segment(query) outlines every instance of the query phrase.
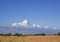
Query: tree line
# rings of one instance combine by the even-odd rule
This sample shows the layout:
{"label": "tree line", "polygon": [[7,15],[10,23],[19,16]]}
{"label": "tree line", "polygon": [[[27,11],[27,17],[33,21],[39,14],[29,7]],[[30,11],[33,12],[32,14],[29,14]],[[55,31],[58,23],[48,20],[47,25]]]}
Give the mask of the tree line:
{"label": "tree line", "polygon": [[7,34],[0,34],[0,36],[22,36],[22,34],[17,33],[13,34],[9,33]]}
{"label": "tree line", "polygon": [[[31,34],[27,35],[29,34],[24,35],[20,33],[21,34],[17,33],[13,34],[9,33],[7,34],[0,34],[0,36],[44,36],[48,35],[44,33],[38,34]],[[54,35],[56,35],[60,36],[60,32],[56,34],[52,34]]]}

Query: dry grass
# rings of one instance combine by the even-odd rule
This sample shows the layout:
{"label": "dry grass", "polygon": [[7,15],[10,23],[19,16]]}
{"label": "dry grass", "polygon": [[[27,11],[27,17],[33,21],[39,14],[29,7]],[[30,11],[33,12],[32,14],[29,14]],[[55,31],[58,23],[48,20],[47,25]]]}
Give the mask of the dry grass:
{"label": "dry grass", "polygon": [[60,36],[5,36],[7,37],[3,36],[0,36],[0,42],[60,42]]}

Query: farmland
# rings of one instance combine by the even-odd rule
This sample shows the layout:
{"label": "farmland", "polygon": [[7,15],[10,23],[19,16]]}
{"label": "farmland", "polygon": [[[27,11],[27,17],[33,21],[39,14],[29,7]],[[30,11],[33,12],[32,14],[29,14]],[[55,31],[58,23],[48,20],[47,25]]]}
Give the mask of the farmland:
{"label": "farmland", "polygon": [[60,36],[0,36],[0,42],[60,42]]}

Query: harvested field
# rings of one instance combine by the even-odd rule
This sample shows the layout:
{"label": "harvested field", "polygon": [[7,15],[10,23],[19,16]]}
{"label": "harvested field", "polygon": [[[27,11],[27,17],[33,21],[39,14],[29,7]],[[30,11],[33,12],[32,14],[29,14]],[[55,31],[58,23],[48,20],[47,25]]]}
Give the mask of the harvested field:
{"label": "harvested field", "polygon": [[60,42],[60,36],[0,36],[0,42]]}

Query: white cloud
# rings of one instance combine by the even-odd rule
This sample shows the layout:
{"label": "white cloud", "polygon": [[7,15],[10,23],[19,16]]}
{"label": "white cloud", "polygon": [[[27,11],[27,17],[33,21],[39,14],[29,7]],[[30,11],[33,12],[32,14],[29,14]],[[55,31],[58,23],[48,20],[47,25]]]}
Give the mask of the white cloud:
{"label": "white cloud", "polygon": [[33,24],[33,27],[41,28],[41,25],[37,24]]}
{"label": "white cloud", "polygon": [[58,29],[55,27],[51,28],[54,29]]}
{"label": "white cloud", "polygon": [[37,24],[33,24],[33,27],[38,28],[45,28],[45,29],[49,28],[49,26],[45,26]]}
{"label": "white cloud", "polygon": [[38,24],[37,25],[38,28],[42,28],[42,26]]}
{"label": "white cloud", "polygon": [[21,22],[19,23],[13,23],[12,26],[20,26],[27,27],[28,25],[28,21],[26,19]]}
{"label": "white cloud", "polygon": [[36,27],[36,24],[33,24],[33,27]]}
{"label": "white cloud", "polygon": [[47,28],[58,29],[55,27],[46,26],[38,24],[33,24],[31,25],[29,24],[27,19],[26,19],[18,23],[16,23],[16,22],[12,24],[13,27],[17,27],[22,26],[23,27],[27,27],[32,28],[30,27],[35,28],[42,28],[49,29]]}
{"label": "white cloud", "polygon": [[49,26],[44,26],[45,29],[49,28]]}
{"label": "white cloud", "polygon": [[18,25],[16,24],[18,23],[13,23],[12,25],[13,27]]}
{"label": "white cloud", "polygon": [[25,19],[25,20],[19,23],[18,24],[18,25],[26,27],[28,26],[28,20]]}

